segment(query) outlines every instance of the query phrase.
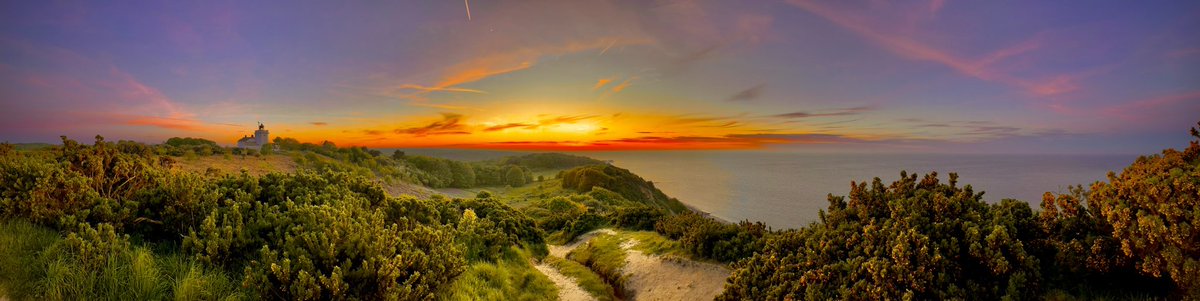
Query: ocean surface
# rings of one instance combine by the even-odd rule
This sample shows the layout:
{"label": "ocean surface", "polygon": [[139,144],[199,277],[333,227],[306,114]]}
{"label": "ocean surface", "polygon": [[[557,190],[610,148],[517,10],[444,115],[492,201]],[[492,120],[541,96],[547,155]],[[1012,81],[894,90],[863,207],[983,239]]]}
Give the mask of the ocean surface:
{"label": "ocean surface", "polygon": [[[819,210],[827,208],[827,194],[845,195],[850,191],[850,181],[870,181],[877,176],[887,183],[897,180],[901,171],[924,174],[935,170],[944,182],[950,172],[958,172],[960,185],[972,185],[976,192],[984,191],[984,200],[990,202],[1011,198],[1029,202],[1036,210],[1044,192],[1066,192],[1069,185],[1086,184],[1105,179],[1109,170],[1118,172],[1136,159],[1137,155],[988,155],[966,154],[825,154],[735,151],[702,151],[660,152],[587,152],[578,154],[604,160],[612,160],[614,165],[628,169],[654,183],[659,189],[689,205],[729,221],[761,221],[776,229],[801,227],[817,219]],[[480,160],[515,154],[504,152],[421,150],[407,151],[411,153],[445,157],[462,160]]]}

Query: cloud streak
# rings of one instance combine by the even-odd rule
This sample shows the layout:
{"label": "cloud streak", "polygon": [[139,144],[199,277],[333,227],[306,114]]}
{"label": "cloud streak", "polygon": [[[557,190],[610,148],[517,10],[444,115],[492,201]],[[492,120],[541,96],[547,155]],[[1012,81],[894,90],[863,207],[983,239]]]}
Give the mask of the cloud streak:
{"label": "cloud streak", "polygon": [[461,114],[449,113],[443,113],[441,120],[435,121],[425,126],[405,128],[395,129],[393,132],[397,134],[407,134],[419,137],[437,135],[457,135],[470,134],[464,125],[460,123],[463,117]]}
{"label": "cloud streak", "polygon": [[[1047,81],[1043,79],[1027,80],[999,70],[993,66],[1001,60],[1033,51],[1041,47],[1041,39],[1037,37],[1015,45],[995,51],[978,60],[967,59],[901,34],[877,29],[861,21],[862,17],[842,12],[815,1],[805,0],[788,0],[787,3],[823,18],[864,38],[888,51],[905,58],[933,62],[943,65],[964,75],[987,81],[1000,83],[1020,88],[1032,94],[1040,96],[1053,96],[1078,91],[1077,76],[1062,74],[1053,76]],[[940,9],[941,5],[933,5],[934,11]]]}
{"label": "cloud streak", "polygon": [[858,115],[875,109],[871,106],[860,106],[856,107],[846,108],[822,112],[797,111],[795,112],[772,115],[770,116],[774,117],[788,119],[798,119],[807,118],[826,117],[847,116]]}

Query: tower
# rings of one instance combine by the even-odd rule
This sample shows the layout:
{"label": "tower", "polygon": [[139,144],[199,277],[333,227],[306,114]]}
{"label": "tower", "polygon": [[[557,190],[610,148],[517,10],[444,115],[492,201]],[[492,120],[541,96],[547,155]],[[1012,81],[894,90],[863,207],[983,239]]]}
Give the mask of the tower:
{"label": "tower", "polygon": [[254,136],[256,142],[258,146],[262,146],[270,143],[269,135],[269,131],[265,130],[265,126],[260,122],[259,123],[258,130],[255,131]]}

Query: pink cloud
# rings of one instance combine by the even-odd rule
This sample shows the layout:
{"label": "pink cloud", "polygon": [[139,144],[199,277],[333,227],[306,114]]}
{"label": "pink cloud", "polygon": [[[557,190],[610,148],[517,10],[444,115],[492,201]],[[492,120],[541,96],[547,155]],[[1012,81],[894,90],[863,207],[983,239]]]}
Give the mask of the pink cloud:
{"label": "pink cloud", "polygon": [[1126,103],[1101,109],[1101,113],[1128,121],[1147,121],[1161,116],[1157,113],[1182,103],[1187,103],[1191,104],[1193,108],[1181,110],[1184,112],[1200,108],[1200,90],[1194,90],[1185,92],[1141,99]]}
{"label": "pink cloud", "polygon": [[[804,0],[789,0],[788,3],[825,19],[862,37],[892,53],[905,58],[938,63],[964,75],[986,81],[995,82],[1019,88],[1029,93],[1040,96],[1054,96],[1078,90],[1077,76],[1067,75],[1058,75],[1051,78],[1048,83],[1045,79],[1027,79],[1014,76],[1009,73],[998,69],[993,65],[1006,59],[1025,54],[1042,47],[1041,38],[1037,36],[1015,45],[991,52],[979,59],[971,59],[956,55],[950,52],[919,41],[909,35],[886,31],[861,21],[863,17],[839,11],[814,1]],[[941,8],[940,3],[933,7]]]}

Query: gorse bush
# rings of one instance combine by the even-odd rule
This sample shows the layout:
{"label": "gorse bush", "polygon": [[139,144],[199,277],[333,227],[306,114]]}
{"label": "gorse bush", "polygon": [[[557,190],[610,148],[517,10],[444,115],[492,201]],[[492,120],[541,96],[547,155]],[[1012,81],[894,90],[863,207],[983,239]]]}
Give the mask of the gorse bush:
{"label": "gorse bush", "polygon": [[820,221],[806,228],[782,233],[768,239],[762,252],[738,264],[720,300],[767,299],[1033,299],[1041,276],[1037,260],[1018,238],[1020,230],[1005,222],[1007,211],[986,203],[969,187],[957,187],[957,175],[951,174],[949,184],[940,183],[934,173],[921,178],[901,173],[901,179],[887,186],[877,178],[871,183],[853,184],[848,201],[842,197],[830,197],[828,212],[820,213]]}
{"label": "gorse bush", "polygon": [[[1118,175],[1109,173],[1109,182],[1094,184],[1089,200],[1096,200],[1100,215],[1113,226],[1113,235],[1118,241],[1124,254],[1137,259],[1136,264],[1142,272],[1155,276],[1168,276],[1178,284],[1187,288],[1191,293],[1200,295],[1200,145],[1193,140],[1186,151],[1165,150],[1161,156],[1143,157]],[[1194,128],[1191,133],[1199,138]]]}
{"label": "gorse bush", "polygon": [[[50,247],[43,275],[11,280],[12,286],[23,286],[28,282],[59,281],[42,291],[30,290],[29,296],[56,296],[69,299],[106,299],[115,288],[135,292],[150,290],[154,295],[119,295],[121,299],[160,299],[170,295],[213,299],[224,298],[207,290],[231,285],[253,290],[259,298],[294,300],[339,299],[431,299],[463,272],[468,261],[493,261],[507,248],[524,247],[543,257],[546,252],[540,228],[521,212],[490,198],[451,200],[440,198],[429,200],[388,196],[377,182],[360,174],[326,169],[251,176],[246,174],[204,175],[169,168],[170,160],[125,142],[113,144],[98,137],[94,145],[81,145],[65,138],[63,146],[40,152],[6,152],[0,161],[0,218],[26,220],[66,232],[66,238]],[[168,267],[140,244],[158,245],[168,250],[178,250],[196,260],[187,270]],[[212,270],[241,274],[240,282],[212,276]],[[167,285],[157,280],[168,276],[183,282]],[[127,271],[132,281],[120,280]],[[364,160],[376,157],[368,152]],[[339,152],[335,147],[322,151]]]}
{"label": "gorse bush", "polygon": [[695,213],[687,213],[664,218],[658,221],[654,227],[657,232],[672,239],[679,240],[680,245],[690,254],[697,257],[711,259],[724,262],[733,262],[750,256],[762,248],[762,241],[769,231],[765,225],[761,223],[742,222],[738,224],[731,224],[723,223]]}
{"label": "gorse bush", "polygon": [[[1191,141],[1186,151],[1164,150],[1161,155],[1140,157],[1120,174],[1110,173],[1107,182],[1095,182],[1087,192],[1079,185],[1062,195],[1046,194],[1037,213],[1026,203],[1010,199],[987,205],[970,186],[957,187],[957,177],[951,173],[949,183],[941,184],[934,173],[921,178],[902,173],[899,180],[887,185],[879,180],[853,185],[848,198],[830,196],[828,211],[821,212],[819,221],[803,228],[767,234],[762,251],[736,264],[720,300],[773,299],[998,299],[1069,298],[1071,294],[1093,298],[1151,298],[1200,299],[1200,199],[1200,141]],[[698,226],[678,216],[659,222],[659,231],[677,237]],[[1200,138],[1194,127],[1191,135]]]}

